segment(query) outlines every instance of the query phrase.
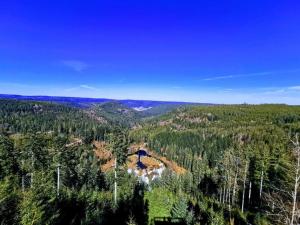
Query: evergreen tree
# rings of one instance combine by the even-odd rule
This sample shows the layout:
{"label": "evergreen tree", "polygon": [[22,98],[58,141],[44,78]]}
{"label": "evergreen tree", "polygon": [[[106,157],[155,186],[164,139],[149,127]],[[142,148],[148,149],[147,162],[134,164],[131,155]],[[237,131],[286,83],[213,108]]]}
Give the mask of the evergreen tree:
{"label": "evergreen tree", "polygon": [[0,223],[1,225],[12,224],[18,224],[19,222],[19,211],[20,193],[17,188],[18,186],[18,181],[19,180],[14,177],[6,177],[4,180],[0,181]]}
{"label": "evergreen tree", "polygon": [[112,151],[114,155],[117,159],[117,163],[118,165],[122,165],[126,162],[128,151],[129,145],[129,141],[128,134],[126,130],[122,130],[120,127],[116,127],[114,131],[110,138],[111,148]]}
{"label": "evergreen tree", "polygon": [[174,218],[180,219],[184,219],[185,220],[188,214],[188,207],[187,202],[185,198],[186,197],[180,196],[178,200],[173,206],[171,210],[171,216]]}
{"label": "evergreen tree", "polygon": [[3,135],[0,135],[0,180],[7,176],[12,175],[17,173],[18,171],[17,156],[18,158],[17,152],[14,147],[13,144],[13,142],[7,137]]}
{"label": "evergreen tree", "polygon": [[21,224],[24,225],[32,224],[36,225],[55,224],[55,222],[59,216],[59,211],[56,206],[56,191],[53,185],[54,181],[51,174],[43,172],[35,173],[35,177],[33,187],[28,191],[24,193],[22,201],[20,207],[20,216]]}

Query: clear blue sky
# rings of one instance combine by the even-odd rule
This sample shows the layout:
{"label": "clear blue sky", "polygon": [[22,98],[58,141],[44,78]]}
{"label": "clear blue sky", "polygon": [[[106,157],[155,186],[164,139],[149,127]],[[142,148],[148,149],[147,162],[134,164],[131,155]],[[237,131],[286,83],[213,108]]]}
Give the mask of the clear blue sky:
{"label": "clear blue sky", "polygon": [[300,2],[287,0],[217,1],[129,1],[100,1],[72,1],[58,0],[20,1],[11,0],[0,3],[0,93],[32,95],[46,95],[142,99],[224,103],[274,103],[300,104]]}

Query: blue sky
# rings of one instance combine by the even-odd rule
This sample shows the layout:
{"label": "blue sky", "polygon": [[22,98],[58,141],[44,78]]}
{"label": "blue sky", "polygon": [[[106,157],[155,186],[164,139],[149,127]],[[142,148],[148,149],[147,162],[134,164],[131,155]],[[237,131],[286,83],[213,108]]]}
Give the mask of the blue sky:
{"label": "blue sky", "polygon": [[300,104],[300,1],[268,1],[262,0],[242,1],[238,0],[216,1],[96,1],[67,1],[63,0],[25,1],[2,1],[0,8],[0,93],[32,95],[42,95],[96,97],[123,99],[141,99],[228,103],[277,103]]}

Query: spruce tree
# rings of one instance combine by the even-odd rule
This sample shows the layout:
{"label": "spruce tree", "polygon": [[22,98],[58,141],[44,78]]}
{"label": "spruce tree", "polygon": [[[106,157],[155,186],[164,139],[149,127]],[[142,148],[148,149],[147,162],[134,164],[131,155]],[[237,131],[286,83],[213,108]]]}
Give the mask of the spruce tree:
{"label": "spruce tree", "polygon": [[172,208],[171,213],[172,218],[182,219],[186,219],[186,217],[188,213],[188,207],[186,199],[183,197],[179,197],[178,201],[174,204]]}
{"label": "spruce tree", "polygon": [[16,174],[18,170],[17,159],[17,153],[14,148],[13,143],[9,138],[3,135],[0,135],[0,180],[7,176],[11,175]]}

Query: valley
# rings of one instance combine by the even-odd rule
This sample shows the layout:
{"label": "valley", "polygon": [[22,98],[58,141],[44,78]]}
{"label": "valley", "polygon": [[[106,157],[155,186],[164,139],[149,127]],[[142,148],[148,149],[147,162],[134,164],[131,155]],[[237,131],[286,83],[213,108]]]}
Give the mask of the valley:
{"label": "valley", "polygon": [[[130,221],[141,224],[281,224],[279,221],[290,218],[292,212],[299,215],[296,207],[300,207],[298,198],[297,163],[299,151],[298,133],[300,132],[300,107],[283,105],[197,105],[191,104],[175,105],[171,104],[152,106],[131,101],[129,106],[115,101],[96,103],[83,107],[62,103],[32,100],[0,99],[0,150],[1,158],[0,195],[4,209],[10,205],[11,211],[1,211],[1,219],[6,224],[17,224],[21,221],[30,221],[37,215],[42,224],[48,220],[53,224],[126,224]],[[149,112],[155,108],[159,114]],[[67,215],[70,210],[74,211],[74,215]],[[293,204],[297,205],[293,212]]]}
{"label": "valley", "polygon": [[0,225],[300,225],[300,12],[300,1],[137,1],[125,1],[3,0],[0,7]]}

